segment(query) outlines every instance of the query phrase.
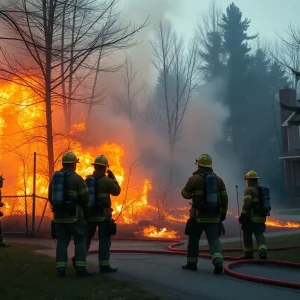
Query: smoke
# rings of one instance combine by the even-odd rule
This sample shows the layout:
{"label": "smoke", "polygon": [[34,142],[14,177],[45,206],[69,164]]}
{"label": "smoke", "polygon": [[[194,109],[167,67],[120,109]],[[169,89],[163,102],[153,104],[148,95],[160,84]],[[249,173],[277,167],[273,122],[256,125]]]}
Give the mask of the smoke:
{"label": "smoke", "polygon": [[202,154],[207,153],[212,157],[213,163],[213,168],[215,173],[222,178],[225,184],[229,198],[229,209],[233,212],[237,212],[236,193],[236,184],[241,192],[244,188],[244,182],[238,177],[239,173],[238,164],[231,159],[225,156],[219,156],[221,151],[217,151],[216,146],[216,142],[222,138],[224,125],[230,115],[230,110],[222,102],[220,98],[224,93],[224,89],[226,84],[223,79],[219,79],[201,87],[199,91],[192,97],[182,126],[181,137],[178,147],[177,154],[177,162],[181,163],[181,167],[186,178],[179,178],[179,181],[183,187],[189,175],[196,170],[195,160]]}
{"label": "smoke", "polygon": [[[176,149],[175,160],[175,185],[173,192],[172,207],[183,203],[180,195],[180,191],[192,173],[196,170],[195,159],[203,153],[208,153],[213,159],[214,171],[224,180],[229,196],[229,208],[234,214],[237,210],[236,197],[236,184],[241,192],[244,188],[244,182],[238,176],[238,165],[231,159],[220,155],[216,148],[216,142],[222,138],[224,123],[230,115],[230,110],[222,103],[226,83],[224,79],[219,79],[211,83],[204,85],[192,96],[182,124]],[[111,74],[102,74],[100,81],[101,87],[108,86],[109,96],[106,100],[106,105],[99,108],[94,108],[94,116],[97,116],[95,125],[93,127],[93,132],[89,132],[89,140],[96,144],[106,140],[124,145],[126,153],[126,167],[129,168],[131,163],[141,156],[142,165],[138,170],[143,176],[152,180],[154,184],[158,183],[167,184],[169,155],[168,150],[168,138],[160,134],[144,121],[142,115],[145,108],[142,91],[136,99],[136,108],[133,115],[133,122],[129,120],[128,116],[116,100],[117,96],[126,106],[126,94],[122,71]],[[133,90],[139,89],[145,81],[149,92],[153,92],[156,76],[154,67],[151,63],[152,53],[151,39],[153,36],[154,28],[158,21],[178,12],[180,1],[161,1],[157,0],[144,2],[136,0],[123,0],[122,24],[131,20],[135,23],[140,24],[149,16],[149,25],[134,36],[140,43],[127,51],[130,56],[138,75],[132,86]],[[118,53],[115,61],[122,61],[125,53]],[[100,135],[94,134],[101,131]]]}
{"label": "smoke", "polygon": [[165,1],[157,0],[148,1],[132,0],[123,0],[120,4],[124,6],[124,9],[121,16],[121,22],[127,24],[130,22],[137,24],[142,24],[148,17],[148,25],[134,36],[138,43],[138,44],[127,51],[128,55],[131,57],[134,64],[139,73],[139,84],[146,82],[148,86],[153,86],[155,83],[155,73],[152,67],[151,62],[152,49],[151,42],[156,24],[163,19],[168,19],[168,16],[179,13],[182,4],[180,0],[163,0]]}

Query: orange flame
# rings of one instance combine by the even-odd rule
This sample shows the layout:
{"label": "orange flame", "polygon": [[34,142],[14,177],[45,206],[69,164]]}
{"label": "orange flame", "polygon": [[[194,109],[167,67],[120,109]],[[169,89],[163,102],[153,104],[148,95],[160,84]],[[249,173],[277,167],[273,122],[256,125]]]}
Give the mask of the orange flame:
{"label": "orange flame", "polygon": [[266,225],[272,227],[291,228],[300,228],[300,223],[288,221],[282,221],[274,219],[269,218],[268,220],[267,218]]}
{"label": "orange flame", "polygon": [[156,227],[151,225],[143,230],[143,235],[144,237],[157,238],[167,238],[172,239],[177,238],[179,237],[177,232],[173,230],[168,230],[165,228],[159,229]]}
{"label": "orange flame", "polygon": [[[29,195],[33,194],[32,155],[35,150],[38,154],[38,170],[36,176],[36,193],[38,196],[47,197],[48,193],[47,162],[45,155],[47,151],[45,140],[45,113],[43,100],[37,98],[29,87],[19,85],[15,82],[1,83],[0,88],[0,146],[4,145],[13,149],[17,148],[19,152],[10,153],[9,163],[10,169],[15,169],[11,179],[6,181],[6,192],[9,185],[11,189],[11,193],[17,194],[18,196]],[[76,172],[84,177],[92,173],[94,169],[91,164],[97,155],[103,154],[108,157],[110,168],[114,173],[122,189],[120,196],[112,198],[114,218],[118,218],[118,223],[137,223],[147,209],[154,210],[148,202],[148,193],[152,189],[151,182],[146,178],[135,178],[126,174],[124,166],[125,146],[107,141],[97,147],[91,148],[87,148],[82,144],[69,138],[60,138],[59,148],[55,146],[55,156],[61,156],[62,152],[66,151],[71,143],[71,150],[77,155],[80,160]],[[31,201],[25,204],[25,198],[22,197],[14,200],[13,205],[8,205],[7,200],[4,209],[4,213],[17,214],[24,214],[26,208],[31,211]],[[83,132],[86,130],[85,117],[81,114],[81,121],[77,124],[72,124],[71,129],[71,134],[78,132]],[[61,126],[62,110],[58,110],[56,115],[53,115],[53,126],[59,131]],[[26,142],[30,137],[34,137],[36,142],[30,144],[30,148]],[[19,147],[15,147],[13,138],[22,145]],[[46,216],[52,216],[49,206],[46,211]],[[3,170],[5,162],[2,159],[1,164]],[[16,160],[15,153],[22,160]],[[41,166],[42,157],[44,157],[43,168]],[[41,214],[43,210],[37,210],[37,214]],[[29,78],[28,81],[32,82],[33,80]],[[23,139],[25,144],[20,143]],[[41,205],[46,202],[43,200]]]}

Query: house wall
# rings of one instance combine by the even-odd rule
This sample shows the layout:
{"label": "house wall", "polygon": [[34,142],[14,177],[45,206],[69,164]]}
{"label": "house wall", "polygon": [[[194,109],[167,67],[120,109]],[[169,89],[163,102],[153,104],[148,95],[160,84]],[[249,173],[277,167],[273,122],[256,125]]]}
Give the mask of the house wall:
{"label": "house wall", "polygon": [[[296,91],[293,89],[288,88],[286,89],[280,89],[279,94],[280,102],[287,105],[292,106],[296,106]],[[283,152],[287,152],[289,150],[288,147],[289,144],[288,139],[292,140],[294,136],[293,129],[289,138],[288,136],[288,130],[287,126],[283,127],[281,126],[282,150]],[[283,124],[286,120],[291,114],[291,112],[287,110],[285,110],[281,108],[280,111],[281,124]],[[292,147],[296,147],[296,145],[294,146],[292,142]]]}
{"label": "house wall", "polygon": [[288,128],[287,126],[288,134],[288,147],[287,151],[295,150],[300,149],[300,143],[299,130],[299,126],[289,126]]}
{"label": "house wall", "polygon": [[[293,206],[300,206],[300,159],[294,158],[296,159],[285,159],[284,162],[285,193],[285,204]],[[290,151],[294,151],[300,148],[300,137],[299,126],[281,126],[282,150],[284,153],[288,153]],[[296,106],[296,91],[293,89],[283,89],[279,91],[280,102],[290,106]],[[291,111],[280,109],[281,124],[283,124],[291,114]]]}

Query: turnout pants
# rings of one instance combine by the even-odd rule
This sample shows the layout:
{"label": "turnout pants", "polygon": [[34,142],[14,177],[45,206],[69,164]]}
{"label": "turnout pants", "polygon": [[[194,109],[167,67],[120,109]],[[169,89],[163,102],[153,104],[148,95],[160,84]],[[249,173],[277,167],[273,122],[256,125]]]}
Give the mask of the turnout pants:
{"label": "turnout pants", "polygon": [[189,234],[187,254],[187,264],[197,264],[198,260],[199,252],[199,242],[203,231],[205,232],[209,246],[210,252],[212,259],[212,264],[214,265],[219,264],[223,264],[223,259],[221,245],[219,238],[219,223],[201,223],[194,220],[193,223],[190,234]]}
{"label": "turnout pants", "polygon": [[91,243],[91,241],[95,234],[98,227],[98,234],[99,244],[98,253],[99,267],[104,266],[109,266],[110,264],[110,254],[111,240],[111,236],[108,232],[107,227],[107,222],[105,219],[104,221],[98,222],[88,222],[87,225],[87,232],[86,247],[87,251],[89,250]]}
{"label": "turnout pants", "polygon": [[67,266],[68,257],[67,250],[72,236],[74,240],[75,250],[75,255],[76,259],[75,264],[77,271],[84,270],[86,266],[86,225],[84,220],[79,220],[74,223],[55,223],[55,229],[57,242],[56,251],[56,269],[65,269]]}
{"label": "turnout pants", "polygon": [[252,223],[251,226],[247,226],[247,228],[243,228],[243,232],[244,250],[246,256],[251,257],[253,256],[253,244],[252,235],[254,234],[256,241],[259,255],[261,256],[266,254],[267,250],[266,242],[264,234],[266,227],[264,223]]}

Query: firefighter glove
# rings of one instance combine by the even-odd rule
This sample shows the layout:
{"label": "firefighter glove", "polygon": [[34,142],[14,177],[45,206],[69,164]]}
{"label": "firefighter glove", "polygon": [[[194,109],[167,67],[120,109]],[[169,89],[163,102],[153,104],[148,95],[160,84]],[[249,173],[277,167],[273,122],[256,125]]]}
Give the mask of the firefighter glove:
{"label": "firefighter glove", "polygon": [[221,221],[224,221],[226,218],[226,213],[222,213],[221,216]]}
{"label": "firefighter glove", "polygon": [[243,224],[248,222],[246,221],[249,221],[249,219],[247,215],[243,214],[241,214],[239,218],[239,223]]}
{"label": "firefighter glove", "polygon": [[225,235],[225,228],[223,223],[221,222],[218,223],[219,231],[219,236],[224,235]]}
{"label": "firefighter glove", "polygon": [[112,180],[116,179],[115,176],[111,170],[107,170],[108,178],[112,179]]}
{"label": "firefighter glove", "polygon": [[0,217],[4,216],[3,215],[3,214],[0,210]]}

